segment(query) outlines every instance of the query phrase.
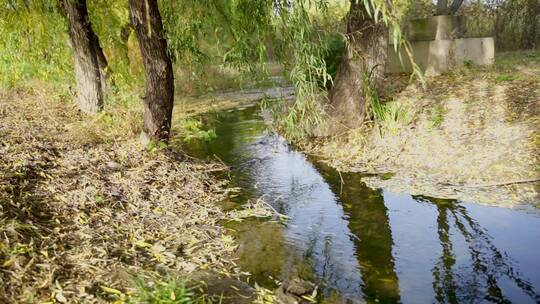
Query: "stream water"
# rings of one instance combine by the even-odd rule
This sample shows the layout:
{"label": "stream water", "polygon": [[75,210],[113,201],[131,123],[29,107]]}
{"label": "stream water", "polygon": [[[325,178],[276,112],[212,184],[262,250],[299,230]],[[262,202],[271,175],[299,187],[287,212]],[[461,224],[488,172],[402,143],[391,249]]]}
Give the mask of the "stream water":
{"label": "stream water", "polygon": [[340,173],[292,149],[280,136],[268,131],[258,106],[207,114],[202,119],[206,128],[215,128],[217,138],[209,142],[193,141],[186,148],[191,155],[215,160],[216,156],[231,167],[232,186],[242,188],[241,192],[233,200],[235,205],[261,197],[279,212],[290,218],[283,223],[250,219],[233,226],[239,243],[238,263],[243,270],[252,273],[251,279],[267,287],[274,287],[276,280],[282,281],[296,276],[318,283],[321,293],[319,297],[327,303],[434,303],[470,303],[489,302],[540,303],[540,215],[534,211],[505,209],[447,200],[398,194],[366,187],[360,174]]}

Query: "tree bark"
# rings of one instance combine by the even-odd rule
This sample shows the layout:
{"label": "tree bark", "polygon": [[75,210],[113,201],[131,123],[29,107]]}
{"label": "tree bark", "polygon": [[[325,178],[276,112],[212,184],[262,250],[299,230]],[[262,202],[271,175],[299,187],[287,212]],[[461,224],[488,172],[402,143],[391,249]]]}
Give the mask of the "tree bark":
{"label": "tree bark", "polygon": [[436,7],[436,15],[447,15],[448,13],[448,1],[446,0],[437,0]]}
{"label": "tree bark", "polygon": [[450,6],[449,9],[449,14],[452,15],[456,14],[458,10],[461,6],[463,2],[463,0],[454,0]]}
{"label": "tree bark", "polygon": [[162,36],[162,22],[158,7],[157,0],[129,0],[132,25],[136,33],[139,43],[144,65],[146,78],[146,95],[143,99],[144,111],[144,120],[143,129],[141,133],[141,141],[144,146],[151,140],[160,141],[167,141],[170,134],[173,104],[174,86],[173,80],[172,63],[167,51],[167,42]]}
{"label": "tree bark", "polygon": [[367,106],[367,96],[371,90],[375,94],[379,94],[384,76],[388,42],[388,31],[383,22],[377,22],[369,16],[362,1],[351,0],[351,4],[347,24],[347,42],[343,52],[342,60],[339,67],[329,96],[331,107],[330,116],[335,119],[334,123],[341,124],[351,128],[359,127],[365,118]]}
{"label": "tree bark", "polygon": [[92,30],[90,37],[92,42],[92,46],[94,47],[99,69],[100,74],[100,78],[102,89],[105,94],[111,90],[111,85],[115,85],[112,83],[111,74],[112,74],[109,67],[108,62],[106,58],[102,48],[99,42],[99,39],[96,34]]}
{"label": "tree bark", "polygon": [[67,20],[71,45],[73,56],[77,89],[77,99],[80,109],[84,112],[90,114],[95,114],[103,109],[103,93],[104,87],[100,65],[105,68],[107,63],[100,46],[99,41],[92,28],[89,20],[86,0],[61,0],[60,5],[61,11]]}
{"label": "tree bark", "polygon": [[463,2],[463,0],[453,0],[449,7],[448,5],[448,1],[446,0],[437,0],[436,9],[436,14],[434,15],[452,15],[456,14],[458,10],[461,6]]}

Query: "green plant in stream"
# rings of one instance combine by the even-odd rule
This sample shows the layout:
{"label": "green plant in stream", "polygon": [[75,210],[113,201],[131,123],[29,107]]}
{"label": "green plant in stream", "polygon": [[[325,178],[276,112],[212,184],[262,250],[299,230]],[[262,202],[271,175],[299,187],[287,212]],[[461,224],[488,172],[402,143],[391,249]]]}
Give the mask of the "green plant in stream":
{"label": "green plant in stream", "polygon": [[195,139],[206,141],[210,141],[216,138],[217,136],[214,128],[207,130],[202,129],[202,124],[199,120],[193,119],[186,119],[182,124],[183,131],[182,134],[182,138],[185,142],[189,142]]}

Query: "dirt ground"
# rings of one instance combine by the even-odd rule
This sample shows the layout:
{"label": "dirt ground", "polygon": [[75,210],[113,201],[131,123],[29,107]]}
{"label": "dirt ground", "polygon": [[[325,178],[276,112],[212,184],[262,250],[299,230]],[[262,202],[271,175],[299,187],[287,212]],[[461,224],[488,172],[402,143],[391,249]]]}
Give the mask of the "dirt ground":
{"label": "dirt ground", "polygon": [[368,124],[360,130],[349,130],[337,136],[306,145],[307,151],[323,158],[333,166],[344,171],[358,171],[376,174],[364,180],[372,187],[380,187],[393,191],[507,206],[515,206],[525,203],[540,205],[540,182],[529,182],[540,178],[540,52],[535,52],[498,54],[496,64],[491,67],[470,67],[445,75],[428,78],[425,90],[417,83],[409,84],[406,77],[395,76],[388,79],[391,89],[389,100],[385,104],[388,114],[382,122]]}
{"label": "dirt ground", "polygon": [[216,204],[227,196],[224,183],[213,178],[209,172],[224,169],[219,165],[198,162],[171,148],[159,151],[148,151],[140,147],[136,141],[138,114],[111,112],[92,118],[81,116],[69,99],[36,89],[28,88],[0,92],[0,303],[32,302],[65,303],[83,302],[88,303],[119,300],[129,295],[132,277],[183,276],[198,270],[207,268],[227,275],[238,271],[228,255],[235,249],[235,242],[218,223],[228,217]]}

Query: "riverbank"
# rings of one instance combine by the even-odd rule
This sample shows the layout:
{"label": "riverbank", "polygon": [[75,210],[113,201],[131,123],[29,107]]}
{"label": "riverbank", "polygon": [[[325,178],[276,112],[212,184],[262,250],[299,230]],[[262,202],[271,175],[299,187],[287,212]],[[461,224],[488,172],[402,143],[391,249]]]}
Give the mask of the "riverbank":
{"label": "riverbank", "polygon": [[140,107],[121,107],[109,108],[102,114],[95,117],[86,117],[80,114],[68,96],[37,86],[0,91],[0,278],[0,302],[88,303],[120,300],[125,302],[141,293],[140,289],[181,284],[185,278],[202,270],[233,277],[239,272],[230,256],[236,245],[219,223],[230,216],[220,209],[217,203],[227,197],[226,182],[217,180],[209,173],[224,169],[221,164],[201,163],[170,147],[143,149],[136,140],[141,116]]}
{"label": "riverbank", "polygon": [[497,54],[496,64],[491,67],[467,67],[451,74],[428,78],[425,91],[418,83],[409,84],[406,76],[389,77],[388,82],[391,87],[378,122],[367,124],[360,130],[347,130],[340,135],[302,144],[303,149],[326,160],[332,166],[342,171],[373,173],[376,175],[363,179],[369,186],[399,192],[506,206],[510,207],[525,203],[540,204],[540,182],[533,182],[540,177],[540,52],[524,52],[520,53]]}

